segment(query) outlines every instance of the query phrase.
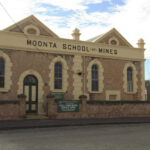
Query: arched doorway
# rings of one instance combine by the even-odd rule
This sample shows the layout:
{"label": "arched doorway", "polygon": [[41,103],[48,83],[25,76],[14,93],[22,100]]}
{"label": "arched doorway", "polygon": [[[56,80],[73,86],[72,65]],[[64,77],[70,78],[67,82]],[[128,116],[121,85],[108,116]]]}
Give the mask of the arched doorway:
{"label": "arched doorway", "polygon": [[29,113],[37,113],[38,111],[38,82],[37,78],[33,75],[28,75],[24,78],[23,85],[23,93],[27,96],[26,101],[26,112]]}

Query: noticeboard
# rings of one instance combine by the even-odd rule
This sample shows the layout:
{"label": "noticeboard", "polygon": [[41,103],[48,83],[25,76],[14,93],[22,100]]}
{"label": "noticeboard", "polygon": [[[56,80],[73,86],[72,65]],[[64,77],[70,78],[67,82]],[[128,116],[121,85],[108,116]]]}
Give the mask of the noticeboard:
{"label": "noticeboard", "polygon": [[54,95],[55,99],[58,100],[63,100],[64,98],[64,93],[62,92],[51,92],[51,95]]}
{"label": "noticeboard", "polygon": [[62,100],[64,101],[59,101],[57,102],[58,112],[79,112],[79,102],[81,101],[77,100]]}

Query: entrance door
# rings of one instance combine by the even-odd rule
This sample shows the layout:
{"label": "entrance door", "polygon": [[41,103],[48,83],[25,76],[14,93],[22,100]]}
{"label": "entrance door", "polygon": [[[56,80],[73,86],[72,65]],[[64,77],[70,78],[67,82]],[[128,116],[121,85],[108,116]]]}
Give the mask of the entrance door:
{"label": "entrance door", "polygon": [[27,96],[26,101],[26,112],[29,113],[37,113],[38,111],[38,81],[36,77],[32,75],[29,75],[25,77],[24,80],[23,89],[23,93]]}

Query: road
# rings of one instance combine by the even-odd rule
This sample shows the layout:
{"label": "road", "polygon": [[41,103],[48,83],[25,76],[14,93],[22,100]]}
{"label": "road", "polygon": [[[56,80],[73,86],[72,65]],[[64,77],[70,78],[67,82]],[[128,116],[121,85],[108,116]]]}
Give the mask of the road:
{"label": "road", "polygon": [[146,123],[148,124],[135,124],[113,125],[105,125],[85,126],[63,127],[44,128],[40,129],[36,128],[37,129],[26,129],[10,130],[6,130],[0,131],[0,150],[150,150],[150,124]]}

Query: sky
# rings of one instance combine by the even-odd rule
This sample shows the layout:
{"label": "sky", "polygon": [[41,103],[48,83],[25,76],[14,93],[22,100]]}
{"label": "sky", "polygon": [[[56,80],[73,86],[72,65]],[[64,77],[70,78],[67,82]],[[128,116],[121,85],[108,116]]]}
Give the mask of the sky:
{"label": "sky", "polygon": [[[137,47],[137,43],[138,39],[143,38],[145,42],[145,56],[146,60],[145,65],[145,79],[150,80],[150,0],[0,0],[0,19],[2,20],[0,24],[0,30],[1,30],[13,24],[18,21],[19,21],[32,14],[45,24],[47,26],[60,37],[72,39],[71,33],[74,28],[78,28],[81,33],[80,40],[86,40],[106,32],[111,29],[115,28],[135,47]],[[8,14],[4,11],[4,7],[6,11],[7,9]]]}

